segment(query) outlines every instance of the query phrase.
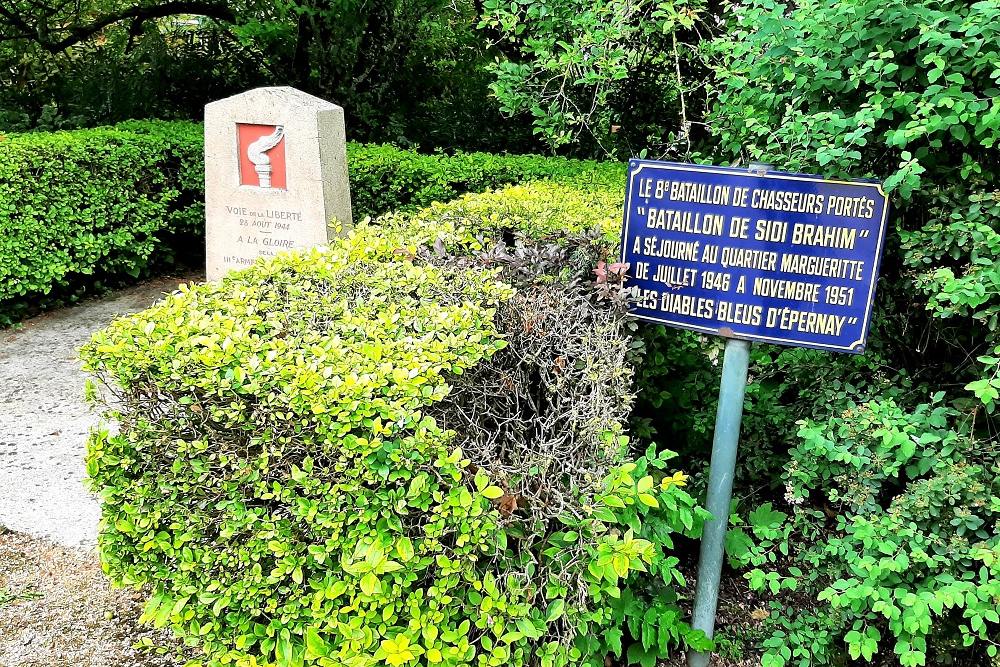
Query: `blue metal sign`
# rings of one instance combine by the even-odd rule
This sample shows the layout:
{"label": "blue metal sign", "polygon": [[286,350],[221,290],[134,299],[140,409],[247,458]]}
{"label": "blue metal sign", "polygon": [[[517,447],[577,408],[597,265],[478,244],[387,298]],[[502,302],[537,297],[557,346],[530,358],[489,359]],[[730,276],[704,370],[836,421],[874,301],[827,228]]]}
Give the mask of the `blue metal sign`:
{"label": "blue metal sign", "polygon": [[885,193],[878,182],[827,180],[818,176],[776,172],[756,173],[743,169],[635,160],[629,162],[622,240],[622,261],[629,264],[626,285],[635,289],[634,314],[640,319],[732,338],[853,353],[864,352],[889,209]]}

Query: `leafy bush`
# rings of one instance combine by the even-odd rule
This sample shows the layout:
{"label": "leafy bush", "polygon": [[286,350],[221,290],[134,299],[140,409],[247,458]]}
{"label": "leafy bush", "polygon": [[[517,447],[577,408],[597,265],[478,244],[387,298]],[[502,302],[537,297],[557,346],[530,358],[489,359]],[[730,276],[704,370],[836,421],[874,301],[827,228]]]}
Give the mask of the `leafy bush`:
{"label": "leafy bush", "polygon": [[1000,54],[1000,7],[991,0],[970,3],[962,1],[853,0],[834,4],[808,2],[789,12],[782,3],[756,0],[737,10],[737,20],[725,42],[732,55],[722,65],[720,99],[712,118],[724,151],[735,154],[746,151],[751,157],[780,158],[782,165],[794,169],[826,168],[829,173],[858,176],[864,172],[887,178],[886,189],[899,191],[904,200],[929,180],[965,178],[978,174],[993,179],[994,156],[1000,134],[1000,87],[994,65]]}
{"label": "leafy bush", "polygon": [[[362,225],[324,249],[280,255],[215,284],[184,288],[161,304],[100,331],[83,351],[86,366],[107,386],[107,416],[118,422],[118,431],[96,430],[88,444],[87,474],[104,502],[99,545],[105,569],[118,581],[153,588],[145,618],[170,627],[204,649],[208,664],[347,665],[604,665],[608,652],[646,666],[682,643],[707,644],[680,619],[678,559],[668,553],[672,533],[697,534],[702,514],[683,490],[684,475],[666,471],[667,456],[652,451],[632,461],[623,420],[633,399],[631,377],[635,354],[617,285],[594,290],[591,260],[608,252],[616,221],[600,203],[617,194],[547,183],[516,187]],[[558,210],[584,210],[566,230],[540,214],[546,201]]]}
{"label": "leafy bush", "polygon": [[[941,402],[943,393],[908,413],[891,401],[874,401],[851,408],[823,423],[804,421],[784,479],[792,517],[766,506],[750,514],[750,526],[759,543],[749,550],[735,549],[742,559],[767,569],[753,569],[748,575],[751,587],[776,594],[793,591],[784,605],[773,601],[775,634],[766,643],[765,665],[826,663],[839,653],[842,639],[851,658],[871,660],[877,653],[895,653],[901,665],[940,664],[944,655],[977,642],[989,656],[997,655],[995,628],[1000,622],[1000,453],[994,445],[978,441],[971,435],[971,422]],[[824,612],[795,617],[804,593],[829,606]]]}
{"label": "leafy bush", "polygon": [[[476,238],[471,250],[484,250],[487,239],[500,235],[512,240],[515,236],[531,239],[563,239],[565,246],[570,237],[591,234],[591,242],[601,244],[600,259],[616,256],[619,233],[622,202],[624,195],[624,182],[610,184],[597,180],[587,183],[593,176],[588,174],[588,179],[573,180],[573,185],[549,181],[540,181],[507,187],[497,191],[465,195],[453,201],[434,203],[424,209],[412,213],[390,214],[378,220],[376,224],[402,229],[411,226],[416,237],[426,244],[437,240],[431,236],[444,228],[452,233]],[[596,255],[586,258],[598,261]]]}
{"label": "leafy bush", "polygon": [[595,185],[619,182],[624,183],[624,165],[619,163],[602,163],[561,158],[533,156],[496,155],[485,153],[466,153],[425,155],[388,146],[366,146],[351,144],[347,155],[353,197],[352,204],[359,208],[358,218],[398,210],[415,210],[435,202],[446,202],[466,192],[481,192],[505,185],[542,179],[571,182],[576,185]]}
{"label": "leafy bush", "polygon": [[956,193],[942,194],[930,209],[930,218],[922,228],[900,232],[906,265],[912,270],[911,278],[916,292],[926,299],[926,308],[936,320],[953,323],[945,335],[968,347],[970,357],[975,357],[981,366],[969,368],[959,365],[963,379],[969,379],[964,389],[971,390],[985,408],[987,420],[994,414],[1000,394],[1000,228],[1000,190],[964,196]]}
{"label": "leafy bush", "polygon": [[573,146],[578,154],[617,154],[626,159],[641,150],[687,154],[691,148],[692,121],[701,117],[707,96],[703,92],[707,70],[701,60],[699,42],[715,30],[714,6],[701,0],[663,0],[652,2],[591,2],[587,0],[536,0],[517,2],[484,0],[480,28],[501,45],[501,55],[491,69],[496,78],[491,87],[504,112],[531,119],[535,132],[551,149]]}
{"label": "leafy bush", "polygon": [[[1000,58],[1000,6],[995,2],[920,2],[860,0],[830,4],[810,3],[789,12],[783,4],[760,0],[737,9],[734,27],[719,47],[730,55],[720,67],[720,93],[710,121],[726,156],[775,162],[782,169],[826,172],[832,176],[871,176],[882,179],[895,196],[894,234],[887,245],[876,326],[890,364],[903,365],[939,381],[942,375],[963,383],[987,378],[973,387],[988,401],[993,392],[997,365],[986,361],[985,373],[973,360],[991,354],[997,343],[997,229],[1000,222],[1000,101],[1000,75],[993,64]],[[906,332],[925,330],[924,339],[915,343]]]}
{"label": "leafy bush", "polygon": [[[34,309],[131,280],[180,261],[200,264],[203,232],[203,138],[200,124],[134,121],[111,128],[55,133],[35,133],[0,136],[0,221],[8,231],[0,243],[0,325],[8,324]],[[358,220],[397,209],[410,210],[469,191],[479,191],[517,182],[549,177],[601,182],[621,176],[621,166],[533,156],[495,156],[487,154],[423,155],[387,146],[348,145],[354,209]]]}

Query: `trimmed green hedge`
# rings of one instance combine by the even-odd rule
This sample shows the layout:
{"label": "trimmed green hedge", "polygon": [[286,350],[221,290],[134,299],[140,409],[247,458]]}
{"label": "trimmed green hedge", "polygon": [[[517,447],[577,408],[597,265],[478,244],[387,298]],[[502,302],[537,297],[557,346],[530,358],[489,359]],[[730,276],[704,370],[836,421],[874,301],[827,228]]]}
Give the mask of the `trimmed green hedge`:
{"label": "trimmed green hedge", "polygon": [[140,134],[120,129],[106,128],[83,131],[0,136],[0,300],[0,326],[63,298],[98,291],[110,283],[122,283],[177,260],[175,248],[190,247],[187,241],[203,233],[202,161],[199,157],[200,131],[193,125],[171,124],[170,131]]}
{"label": "trimmed green hedge", "polygon": [[[67,132],[0,135],[0,223],[5,231],[0,240],[0,325],[9,324],[28,313],[146,275],[182,262],[200,262],[203,231],[203,140],[201,124],[182,122],[134,121],[113,127]],[[348,145],[353,202],[356,220],[394,210],[412,210],[468,192],[481,191],[512,183],[545,178],[606,182],[622,179],[622,165],[533,156],[500,156],[487,154],[423,155],[390,146]]]}
{"label": "trimmed green hedge", "polygon": [[420,209],[436,202],[448,201],[466,192],[481,192],[506,185],[543,179],[571,181],[575,184],[624,182],[624,165],[617,163],[600,163],[561,158],[526,155],[515,156],[475,153],[448,155],[440,154],[426,155],[387,146],[348,144],[349,173],[356,219],[369,215],[373,217],[391,211]]}

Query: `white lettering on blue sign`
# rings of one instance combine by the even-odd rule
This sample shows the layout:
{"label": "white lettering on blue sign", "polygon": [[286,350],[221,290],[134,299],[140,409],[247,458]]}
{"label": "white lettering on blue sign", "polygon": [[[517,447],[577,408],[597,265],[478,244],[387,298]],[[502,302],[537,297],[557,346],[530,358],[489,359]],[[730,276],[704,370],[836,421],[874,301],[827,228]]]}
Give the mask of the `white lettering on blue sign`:
{"label": "white lettering on blue sign", "polygon": [[622,238],[622,261],[629,265],[627,282],[634,292],[633,314],[641,319],[696,331],[756,341],[853,353],[864,352],[889,209],[887,198],[878,182],[828,180],[818,176],[777,172],[758,174],[740,169],[633,160],[629,166]]}

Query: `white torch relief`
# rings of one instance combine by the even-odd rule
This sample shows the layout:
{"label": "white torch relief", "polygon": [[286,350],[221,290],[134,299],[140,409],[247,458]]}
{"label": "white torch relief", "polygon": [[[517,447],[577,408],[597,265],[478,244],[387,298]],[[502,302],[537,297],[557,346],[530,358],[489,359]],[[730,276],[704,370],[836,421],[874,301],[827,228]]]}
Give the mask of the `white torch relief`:
{"label": "white torch relief", "polygon": [[254,165],[259,181],[259,187],[270,189],[272,168],[270,157],[266,154],[280,143],[284,135],[284,126],[277,126],[272,134],[261,137],[249,145],[247,149],[247,157]]}

